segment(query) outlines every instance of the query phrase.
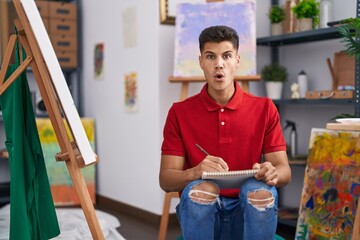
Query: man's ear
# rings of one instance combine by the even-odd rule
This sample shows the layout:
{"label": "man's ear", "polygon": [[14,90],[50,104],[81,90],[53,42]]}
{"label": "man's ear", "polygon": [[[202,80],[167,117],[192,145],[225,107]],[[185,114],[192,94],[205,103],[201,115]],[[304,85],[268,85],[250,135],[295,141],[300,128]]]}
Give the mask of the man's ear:
{"label": "man's ear", "polygon": [[200,54],[198,58],[199,60],[199,64],[201,69],[203,69],[202,58],[202,57]]}
{"label": "man's ear", "polygon": [[236,58],[237,66],[241,65],[240,64],[240,55],[238,53]]}

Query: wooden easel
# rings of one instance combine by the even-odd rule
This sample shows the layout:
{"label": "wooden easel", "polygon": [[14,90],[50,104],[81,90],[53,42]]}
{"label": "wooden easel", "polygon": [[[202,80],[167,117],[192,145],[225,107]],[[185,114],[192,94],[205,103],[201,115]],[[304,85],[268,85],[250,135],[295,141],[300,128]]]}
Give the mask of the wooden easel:
{"label": "wooden easel", "polygon": [[[326,125],[326,129],[334,130],[351,131],[360,131],[360,124],[352,124],[334,123],[329,123]],[[357,209],[354,222],[354,226],[351,240],[360,240],[360,197],[358,200]],[[357,148],[359,148],[360,150],[360,136],[357,141]]]}
{"label": "wooden easel", "polygon": [[[85,165],[77,146],[76,142],[71,142],[70,137],[68,136],[62,116],[65,111],[58,100],[59,98],[51,78],[49,71],[42,55],[37,41],[19,0],[13,0],[19,19],[15,20],[15,24],[18,31],[18,36],[12,35],[9,40],[5,53],[0,73],[0,95],[16,80],[18,76],[30,66],[32,70],[50,119],[57,137],[61,152],[56,156],[57,160],[63,160],[65,161],[75,189],[92,235],[93,239],[100,240],[105,239],[96,216],[94,207],[83,176],[80,170]],[[5,77],[17,38],[24,49],[27,56],[13,74],[4,82]]]}

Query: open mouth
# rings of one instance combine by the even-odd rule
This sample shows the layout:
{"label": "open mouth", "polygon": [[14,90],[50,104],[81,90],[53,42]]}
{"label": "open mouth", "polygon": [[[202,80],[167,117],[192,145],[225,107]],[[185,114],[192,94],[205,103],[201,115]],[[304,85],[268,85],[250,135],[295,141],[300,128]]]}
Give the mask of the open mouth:
{"label": "open mouth", "polygon": [[216,73],[214,76],[214,78],[219,80],[223,78],[224,76],[224,74],[220,73]]}

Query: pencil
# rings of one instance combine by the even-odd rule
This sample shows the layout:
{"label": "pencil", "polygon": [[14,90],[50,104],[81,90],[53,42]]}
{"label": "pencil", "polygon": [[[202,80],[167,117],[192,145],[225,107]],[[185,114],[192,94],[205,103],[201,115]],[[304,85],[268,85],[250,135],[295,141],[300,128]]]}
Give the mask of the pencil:
{"label": "pencil", "polygon": [[197,143],[195,144],[204,154],[209,155],[209,153],[205,150],[198,144]]}

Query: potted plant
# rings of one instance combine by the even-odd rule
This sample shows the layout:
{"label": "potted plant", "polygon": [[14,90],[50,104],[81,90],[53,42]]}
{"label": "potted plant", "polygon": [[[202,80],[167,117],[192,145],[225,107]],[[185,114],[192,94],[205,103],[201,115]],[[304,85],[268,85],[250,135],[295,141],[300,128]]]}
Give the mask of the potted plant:
{"label": "potted plant", "polygon": [[319,22],[320,6],[319,8],[320,3],[315,0],[303,0],[299,2],[298,2],[295,7],[292,8],[292,10],[296,16],[298,20],[298,30],[301,31],[305,31],[315,29]]}
{"label": "potted plant", "polygon": [[345,25],[340,25],[337,29],[341,37],[341,41],[344,45],[345,47],[345,51],[346,51],[348,55],[357,57],[358,59],[360,56],[360,42],[355,39],[360,37],[360,18],[351,18],[344,20],[340,22]]}
{"label": "potted plant", "polygon": [[274,5],[269,9],[268,16],[271,23],[271,34],[274,35],[279,35],[283,33],[283,30],[282,23],[285,19],[286,15],[285,9],[284,8],[279,6],[280,5]]}
{"label": "potted plant", "polygon": [[272,99],[281,99],[283,84],[287,79],[288,73],[286,68],[277,63],[272,63],[274,64],[265,65],[262,69],[261,73],[261,77],[265,82],[266,92],[268,97]]}

